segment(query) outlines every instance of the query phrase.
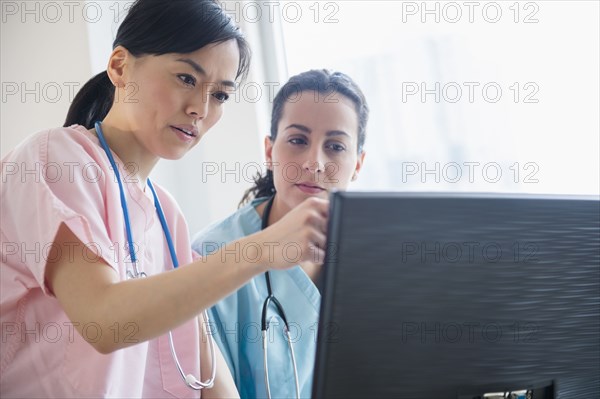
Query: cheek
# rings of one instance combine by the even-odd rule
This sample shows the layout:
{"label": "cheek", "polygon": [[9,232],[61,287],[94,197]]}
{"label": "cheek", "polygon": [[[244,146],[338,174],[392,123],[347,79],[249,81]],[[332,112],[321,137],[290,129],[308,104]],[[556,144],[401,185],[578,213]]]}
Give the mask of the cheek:
{"label": "cheek", "polygon": [[302,152],[290,146],[285,143],[282,143],[279,145],[276,144],[273,148],[272,153],[272,157],[273,161],[279,163],[279,169],[287,165],[293,164],[297,164],[301,165],[303,163]]}
{"label": "cheek", "polygon": [[205,117],[203,121],[200,121],[202,128],[205,132],[211,128],[220,120],[223,115],[224,111],[224,104],[219,105],[217,104],[211,104],[209,107],[207,116]]}
{"label": "cheek", "polygon": [[330,161],[326,166],[325,172],[328,180],[334,182],[332,185],[339,188],[346,188],[350,183],[355,169],[356,161],[356,157],[350,157],[345,159],[335,160]]}
{"label": "cheek", "polygon": [[298,181],[302,176],[301,162],[294,156],[294,152],[284,146],[279,146],[275,145],[272,151],[272,157],[274,178],[276,186],[280,190],[288,183],[292,183]]}
{"label": "cheek", "polygon": [[176,106],[178,99],[173,96],[171,91],[167,89],[164,83],[150,80],[145,80],[128,91],[132,93],[134,88],[136,92],[124,101],[131,103],[127,105],[135,107],[139,111],[144,112],[144,117],[149,118],[172,108]]}

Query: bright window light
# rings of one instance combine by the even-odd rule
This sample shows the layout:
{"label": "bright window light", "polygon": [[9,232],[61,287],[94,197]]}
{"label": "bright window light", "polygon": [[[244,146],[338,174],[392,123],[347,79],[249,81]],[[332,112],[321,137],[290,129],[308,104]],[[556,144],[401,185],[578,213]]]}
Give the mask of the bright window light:
{"label": "bright window light", "polygon": [[354,189],[592,194],[600,194],[599,57],[599,2],[593,1],[464,1],[453,2],[443,1],[292,1],[282,3],[281,12],[288,76],[313,68],[327,68],[341,71],[351,76],[365,92],[371,111],[367,134],[365,167]]}

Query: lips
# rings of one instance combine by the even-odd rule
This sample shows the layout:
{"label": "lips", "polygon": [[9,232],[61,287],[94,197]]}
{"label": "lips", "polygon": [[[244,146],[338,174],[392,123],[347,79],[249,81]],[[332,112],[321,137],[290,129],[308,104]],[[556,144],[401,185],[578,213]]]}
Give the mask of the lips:
{"label": "lips", "polygon": [[317,194],[326,190],[322,187],[309,182],[301,182],[303,183],[298,183],[294,185],[299,188],[302,191],[308,194]]}
{"label": "lips", "polygon": [[171,125],[171,127],[177,130],[190,137],[194,138],[198,136],[198,131],[196,127],[192,125]]}

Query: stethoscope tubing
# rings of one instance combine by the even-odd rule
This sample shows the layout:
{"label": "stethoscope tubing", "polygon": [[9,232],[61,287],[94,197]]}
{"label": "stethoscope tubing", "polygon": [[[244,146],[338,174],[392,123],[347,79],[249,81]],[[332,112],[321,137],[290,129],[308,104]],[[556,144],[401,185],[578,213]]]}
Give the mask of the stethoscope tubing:
{"label": "stethoscope tubing", "polygon": [[[101,123],[98,120],[95,124],[96,131],[99,141],[107,156],[115,174],[119,186],[121,206],[122,208],[130,255],[133,271],[129,270],[126,271],[127,278],[142,278],[148,275],[144,272],[139,270],[135,253],[127,203],[119,171],[110,149],[104,137],[101,127]],[[214,341],[211,334],[207,334],[211,355],[211,375],[209,379],[205,381],[200,381],[191,374],[185,374],[182,368],[175,350],[174,345],[172,332],[169,331],[168,336],[172,355],[177,369],[186,385],[195,390],[200,390],[204,388],[211,388],[214,384],[216,376],[216,355]],[[159,200],[155,190],[149,178],[147,178],[147,184],[152,193],[156,210],[164,233],[173,265],[176,269],[179,265],[171,235]],[[210,326],[210,320],[207,311],[203,310],[203,319],[207,326]],[[201,334],[201,326],[199,326]]]}
{"label": "stethoscope tubing", "polygon": [[[287,318],[283,306],[275,296],[273,292],[270,273],[267,271],[264,275],[268,294],[263,304],[261,316],[261,330],[264,365],[264,374],[267,398],[271,399],[271,393],[269,380],[267,332],[270,324],[267,320],[267,312],[270,304],[272,303],[282,319],[284,323],[284,332],[285,332],[291,357],[294,376],[296,395],[296,399],[300,398],[299,380],[298,376],[296,359],[291,337]],[[274,195],[268,201],[263,211],[261,230],[264,230],[268,225],[268,221],[272,205],[274,200]]]}

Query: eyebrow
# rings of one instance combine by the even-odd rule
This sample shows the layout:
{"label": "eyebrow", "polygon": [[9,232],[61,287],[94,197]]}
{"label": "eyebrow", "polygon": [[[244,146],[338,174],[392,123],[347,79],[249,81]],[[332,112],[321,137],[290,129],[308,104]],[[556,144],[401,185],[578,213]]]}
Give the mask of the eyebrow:
{"label": "eyebrow", "polygon": [[[198,64],[194,61],[190,59],[177,59],[177,61],[185,63],[189,65],[199,74],[205,76],[207,75],[205,70]],[[222,85],[227,86],[235,89],[237,86],[235,82],[228,80],[224,80],[219,83]]]}
{"label": "eyebrow", "polygon": [[[311,129],[303,125],[297,124],[292,124],[288,126],[283,130],[291,129],[293,128],[299,130],[308,134],[312,133]],[[343,131],[339,130],[329,130],[331,131],[327,131],[326,135],[327,137],[336,136],[341,136],[339,135],[346,136],[350,138],[351,138],[349,134]]]}

